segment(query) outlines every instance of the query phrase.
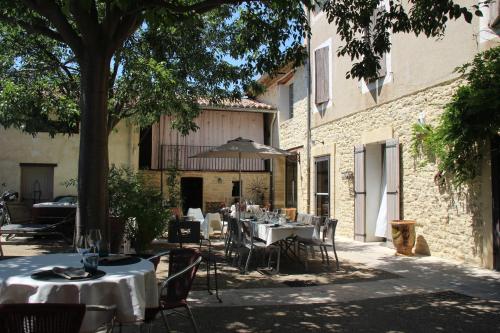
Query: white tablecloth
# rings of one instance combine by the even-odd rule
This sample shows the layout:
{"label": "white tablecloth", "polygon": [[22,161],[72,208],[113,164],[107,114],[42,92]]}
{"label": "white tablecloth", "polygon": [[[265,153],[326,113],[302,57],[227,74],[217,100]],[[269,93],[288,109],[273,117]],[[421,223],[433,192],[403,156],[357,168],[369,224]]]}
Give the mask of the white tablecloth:
{"label": "white tablecloth", "polygon": [[[99,269],[107,273],[99,279],[84,281],[41,281],[32,279],[30,275],[36,271],[49,269],[55,266],[66,267],[81,267],[81,257],[77,254],[49,254],[45,255],[24,257],[0,261],[0,303],[83,303],[89,305],[117,305],[117,319],[123,322],[142,320],[144,316],[145,308],[158,306],[158,291],[156,277],[153,264],[145,259],[135,264],[119,266],[99,266]],[[96,313],[87,313],[80,332],[93,331],[99,323],[95,317]]]}
{"label": "white tablecloth", "polygon": [[311,239],[315,228],[311,225],[298,225],[295,223],[288,223],[275,227],[271,223],[267,224],[259,222],[254,222],[252,223],[254,230],[254,236],[259,238],[265,241],[267,246],[268,246],[278,241],[283,240],[289,237],[297,236],[308,239]]}

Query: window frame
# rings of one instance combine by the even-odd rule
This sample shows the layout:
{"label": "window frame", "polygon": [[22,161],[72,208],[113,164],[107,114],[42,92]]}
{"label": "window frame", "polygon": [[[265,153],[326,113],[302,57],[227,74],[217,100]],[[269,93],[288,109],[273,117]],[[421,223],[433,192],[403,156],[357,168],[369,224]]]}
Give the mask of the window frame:
{"label": "window frame", "polygon": [[[330,209],[331,211],[330,202],[331,196],[330,189],[331,181],[330,177],[331,159],[330,155],[325,155],[323,156],[319,156],[314,158],[315,176],[315,181],[314,183],[315,189],[314,193],[315,199],[316,215],[321,216],[330,216]],[[327,179],[327,192],[318,192],[318,163],[322,162],[327,162],[327,173],[326,171]],[[319,197],[326,198],[328,205],[328,210],[326,214],[319,215],[318,207],[318,203]]]}

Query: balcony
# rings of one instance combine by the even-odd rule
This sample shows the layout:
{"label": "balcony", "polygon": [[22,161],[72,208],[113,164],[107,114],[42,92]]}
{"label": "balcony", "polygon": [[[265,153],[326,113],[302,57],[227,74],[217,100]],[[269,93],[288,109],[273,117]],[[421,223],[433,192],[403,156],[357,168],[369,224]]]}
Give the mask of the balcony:
{"label": "balcony", "polygon": [[[155,163],[153,163],[153,169],[164,169],[170,166],[177,166],[178,169],[184,171],[239,171],[238,158],[188,158],[199,153],[207,151],[215,147],[216,146],[171,145],[162,145],[160,151],[160,161],[164,161],[159,166]],[[260,159],[241,159],[241,171],[268,171],[264,160]]]}

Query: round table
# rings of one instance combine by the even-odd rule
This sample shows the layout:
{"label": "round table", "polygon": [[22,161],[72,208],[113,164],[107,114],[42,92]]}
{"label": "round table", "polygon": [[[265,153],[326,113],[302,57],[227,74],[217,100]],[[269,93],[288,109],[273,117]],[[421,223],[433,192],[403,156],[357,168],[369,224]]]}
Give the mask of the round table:
{"label": "round table", "polygon": [[[64,280],[42,281],[31,278],[31,274],[37,271],[48,270],[55,266],[62,267],[81,267],[81,256],[77,254],[52,254],[22,257],[0,261],[0,303],[81,303],[89,305],[116,305],[116,314],[119,321],[124,322],[139,321],[143,319],[146,307],[158,307],[158,287],[153,263],[143,259],[136,263],[127,265],[99,266],[99,269],[106,273],[103,277],[92,280]],[[83,322],[81,332],[94,332],[98,323],[95,313],[87,313]]]}

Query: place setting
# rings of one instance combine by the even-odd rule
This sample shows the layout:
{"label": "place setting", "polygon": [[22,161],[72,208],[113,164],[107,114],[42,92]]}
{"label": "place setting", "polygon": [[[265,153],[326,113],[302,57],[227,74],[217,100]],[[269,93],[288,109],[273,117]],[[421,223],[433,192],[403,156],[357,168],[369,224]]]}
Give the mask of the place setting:
{"label": "place setting", "polygon": [[103,271],[98,269],[100,262],[99,254],[101,249],[102,239],[100,230],[96,229],[92,229],[85,235],[80,235],[77,240],[76,245],[76,249],[78,253],[82,258],[80,262],[84,265],[81,267],[64,267],[56,266],[50,269],[36,272],[30,275],[32,279],[44,281],[71,280],[76,280],[80,281],[97,279],[103,277],[106,273]]}

